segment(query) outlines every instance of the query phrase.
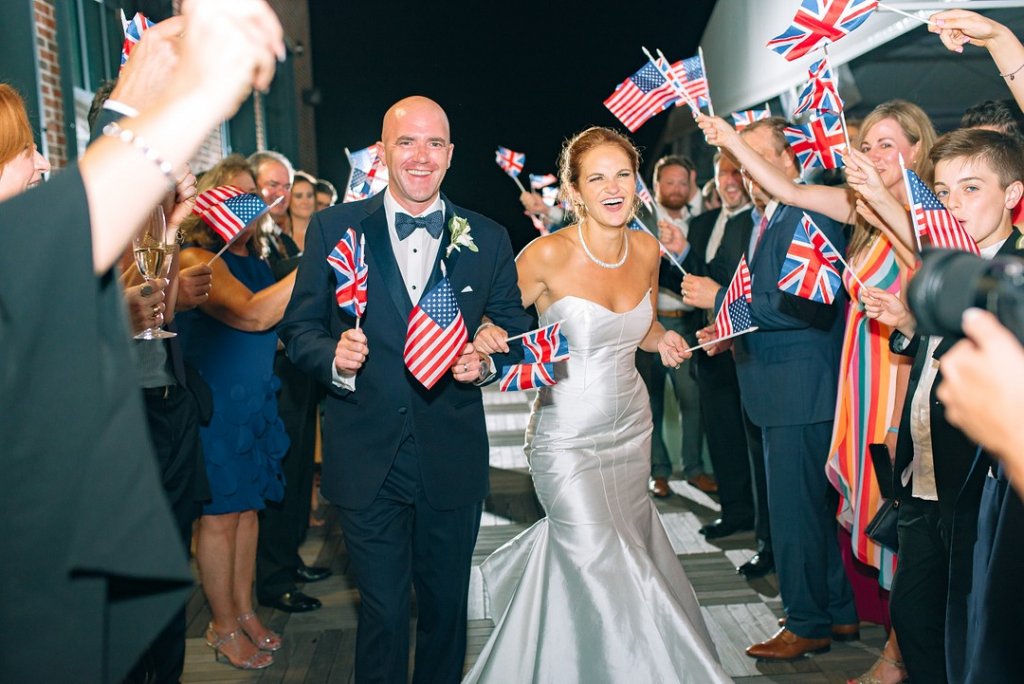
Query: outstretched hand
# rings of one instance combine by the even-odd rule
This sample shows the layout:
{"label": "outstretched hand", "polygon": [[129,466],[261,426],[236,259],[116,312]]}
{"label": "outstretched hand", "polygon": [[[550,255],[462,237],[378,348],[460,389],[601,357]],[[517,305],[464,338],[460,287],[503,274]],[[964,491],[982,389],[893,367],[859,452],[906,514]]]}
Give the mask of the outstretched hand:
{"label": "outstretched hand", "polygon": [[928,19],[932,22],[928,26],[929,32],[938,34],[943,44],[951,51],[962,53],[964,45],[969,43],[979,47],[989,47],[989,43],[999,37],[1007,29],[1003,25],[975,12],[959,9],[952,9],[934,14]]}
{"label": "outstretched hand", "polygon": [[722,118],[709,116],[700,116],[697,120],[698,127],[702,130],[709,145],[732,150],[740,141],[739,133]]}
{"label": "outstretched hand", "polygon": [[667,330],[662,336],[658,343],[658,349],[663,365],[667,367],[679,368],[681,363],[692,356],[692,352],[686,350],[689,346],[678,332],[671,330]]}

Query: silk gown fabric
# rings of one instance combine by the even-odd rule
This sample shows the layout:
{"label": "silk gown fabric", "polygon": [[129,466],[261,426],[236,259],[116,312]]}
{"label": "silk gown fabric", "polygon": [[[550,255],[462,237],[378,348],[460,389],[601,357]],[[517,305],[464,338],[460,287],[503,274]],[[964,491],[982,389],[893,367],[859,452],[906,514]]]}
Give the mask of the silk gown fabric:
{"label": "silk gown fabric", "polygon": [[[890,588],[896,564],[896,556],[890,549],[872,541],[863,531],[882,504],[882,500],[868,448],[868,444],[885,442],[895,399],[897,361],[889,351],[888,340],[893,329],[867,317],[860,302],[861,287],[847,271],[842,278],[850,298],[841,358],[839,385],[833,436],[825,474],[841,496],[837,520],[851,535],[852,551],[856,559],[879,570],[879,582],[884,589]],[[894,251],[884,236],[880,236],[849,264],[865,284],[899,295],[899,268]]]}
{"label": "silk gown fabric", "polygon": [[497,625],[464,684],[479,682],[611,682],[690,682],[702,684],[731,681],[721,668],[693,590],[662,526],[657,510],[647,495],[652,424],[647,393],[633,362],[635,350],[653,322],[649,292],[632,310],[618,314],[588,300],[569,295],[553,303],[540,318],[542,326],[560,320],[572,352],[569,361],[556,365],[557,385],[540,389],[527,430],[526,449],[536,490],[548,516],[496,551],[483,563],[486,609]]}

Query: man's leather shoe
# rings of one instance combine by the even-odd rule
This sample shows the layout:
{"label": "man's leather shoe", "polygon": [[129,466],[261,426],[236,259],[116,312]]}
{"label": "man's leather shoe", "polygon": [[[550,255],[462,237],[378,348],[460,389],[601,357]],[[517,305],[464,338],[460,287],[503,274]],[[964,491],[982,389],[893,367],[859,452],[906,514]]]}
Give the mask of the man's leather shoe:
{"label": "man's leather shoe", "polygon": [[294,578],[297,582],[303,582],[307,583],[320,581],[330,576],[332,573],[330,569],[325,567],[315,567],[302,565],[293,572]]}
{"label": "man's leather shoe", "polygon": [[320,600],[298,591],[293,591],[282,594],[268,601],[260,601],[261,605],[271,607],[288,613],[307,612],[318,609],[323,605]]}
{"label": "man's leather shoe", "polygon": [[801,637],[782,627],[771,639],[751,646],[746,650],[746,654],[751,657],[768,660],[793,660],[812,653],[822,653],[830,650],[831,638],[810,639]]}
{"label": "man's leather shoe", "polygon": [[[849,624],[833,624],[831,627],[832,641],[855,641],[860,639],[859,623],[853,623]],[[787,617],[782,617],[778,619],[778,626],[784,627],[787,621]]]}
{"label": "man's leather shoe", "polygon": [[762,577],[774,571],[774,558],[772,552],[762,552],[755,555],[747,562],[737,567],[737,572],[749,579]]}
{"label": "man's leather shoe", "polygon": [[668,483],[667,478],[657,477],[652,479],[649,487],[651,492],[655,497],[662,498],[669,497],[672,493]]}
{"label": "man's leather shoe", "polygon": [[735,523],[720,518],[701,527],[698,531],[708,539],[716,539],[726,537],[741,531],[748,531],[753,529],[753,521],[743,521]]}
{"label": "man's leather shoe", "polygon": [[688,483],[705,493],[717,493],[718,489],[717,483],[714,477],[704,473],[702,473],[687,479]]}

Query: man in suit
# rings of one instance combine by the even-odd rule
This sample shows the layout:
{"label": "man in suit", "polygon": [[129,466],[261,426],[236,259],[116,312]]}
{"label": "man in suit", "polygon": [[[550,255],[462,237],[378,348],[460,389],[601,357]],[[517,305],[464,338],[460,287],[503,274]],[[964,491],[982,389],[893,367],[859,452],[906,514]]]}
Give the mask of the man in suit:
{"label": "man in suit", "polygon": [[[751,275],[751,319],[758,330],[733,339],[735,362],[744,410],[762,432],[774,557],[787,623],[770,639],[746,649],[751,658],[786,660],[829,649],[833,634],[849,635],[856,631],[857,620],[852,592],[843,569],[836,536],[834,506],[824,471],[832,430],[843,327],[843,296],[829,306],[783,293],[776,286],[785,257],[804,211],[771,199],[752,234],[746,255]],[[745,143],[795,182],[799,176],[796,160],[784,137],[785,120],[774,118],[751,124],[741,133]],[[846,246],[842,226],[821,215],[807,212],[840,251]],[[716,293],[716,310],[722,305],[725,288]]]}
{"label": "man in suit", "polygon": [[[356,682],[407,683],[410,585],[415,584],[418,610],[414,683],[455,683],[461,679],[466,647],[466,611],[471,558],[479,525],[481,503],[488,490],[488,446],[479,384],[493,376],[496,361],[476,353],[468,342],[447,373],[428,390],[407,371],[402,355],[409,316],[416,302],[447,274],[468,330],[475,330],[484,314],[514,335],[529,328],[531,320],[523,309],[510,242],[505,229],[483,216],[456,206],[439,192],[452,156],[448,119],[441,107],[425,97],[409,97],[395,104],[385,115],[378,150],[389,170],[390,186],[372,199],[331,207],[313,216],[292,297],[279,330],[290,358],[327,388],[322,488],[327,498],[339,506],[342,527],[361,595],[355,671]],[[334,296],[335,280],[326,256],[350,227],[365,241],[369,302],[361,326],[339,310]],[[452,243],[455,218],[468,220],[470,248],[465,239]]]}

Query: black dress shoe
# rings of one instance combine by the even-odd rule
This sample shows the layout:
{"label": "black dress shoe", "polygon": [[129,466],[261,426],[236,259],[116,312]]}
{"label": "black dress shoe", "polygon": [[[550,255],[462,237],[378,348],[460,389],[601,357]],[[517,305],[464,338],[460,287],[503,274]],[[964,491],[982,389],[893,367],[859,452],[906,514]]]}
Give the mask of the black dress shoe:
{"label": "black dress shoe", "polygon": [[298,591],[293,591],[282,594],[268,601],[260,601],[261,605],[271,607],[288,613],[307,612],[321,608],[322,604],[320,600]]}
{"label": "black dress shoe", "polygon": [[763,552],[755,555],[748,561],[737,568],[737,572],[750,579],[764,576],[775,570],[773,553],[767,552]]}
{"label": "black dress shoe", "polygon": [[320,581],[330,576],[332,573],[330,569],[325,567],[313,567],[303,565],[293,572],[294,577],[297,582],[303,582],[307,583]]}
{"label": "black dress shoe", "polygon": [[699,531],[707,539],[716,539],[726,537],[741,531],[749,531],[753,529],[753,521],[745,521],[733,522],[724,520],[720,518],[701,527]]}

